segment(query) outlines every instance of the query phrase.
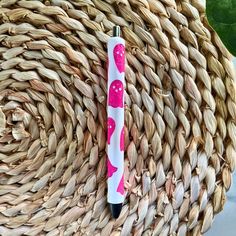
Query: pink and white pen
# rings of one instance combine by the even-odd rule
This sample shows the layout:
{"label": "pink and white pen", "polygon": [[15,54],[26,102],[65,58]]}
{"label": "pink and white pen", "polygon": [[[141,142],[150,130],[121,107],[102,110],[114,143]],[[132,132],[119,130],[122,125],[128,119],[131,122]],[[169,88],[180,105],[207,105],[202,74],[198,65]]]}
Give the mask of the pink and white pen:
{"label": "pink and white pen", "polygon": [[123,206],[125,192],[124,191],[124,95],[125,61],[125,43],[124,39],[120,37],[120,27],[116,25],[113,29],[113,37],[110,38],[108,42],[108,82],[107,109],[107,126],[108,130],[107,134],[108,150],[108,158],[107,162],[108,176],[107,182],[108,186],[108,193],[107,200],[110,205],[112,215],[114,218],[118,218],[122,209],[122,204]]}

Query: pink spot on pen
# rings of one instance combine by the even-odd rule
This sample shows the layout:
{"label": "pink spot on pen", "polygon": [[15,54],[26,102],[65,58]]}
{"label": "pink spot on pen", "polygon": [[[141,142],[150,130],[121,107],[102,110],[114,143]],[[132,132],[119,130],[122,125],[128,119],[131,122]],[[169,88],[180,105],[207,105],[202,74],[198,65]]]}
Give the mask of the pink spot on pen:
{"label": "pink spot on pen", "polygon": [[124,151],[124,145],[125,147],[124,140],[124,127],[123,127],[120,134],[120,151]]}
{"label": "pink spot on pen", "polygon": [[108,116],[107,125],[108,131],[108,135],[107,140],[109,145],[110,144],[111,138],[115,130],[116,126],[115,120],[113,118],[109,117]]}
{"label": "pink spot on pen", "polygon": [[114,80],[111,84],[109,90],[109,98],[108,105],[113,106],[111,107],[116,108],[118,107],[122,108],[124,107],[123,96],[124,90],[123,83],[119,80]]}
{"label": "pink spot on pen", "polygon": [[107,159],[107,164],[108,174],[107,172],[108,177],[110,177],[116,172],[118,168],[112,165],[109,159]]}
{"label": "pink spot on pen", "polygon": [[117,191],[118,192],[123,195],[124,195],[124,175],[122,175],[122,177],[120,181],[118,186]]}
{"label": "pink spot on pen", "polygon": [[114,48],[113,54],[116,66],[120,73],[124,72],[125,70],[125,48],[123,44],[117,44]]}

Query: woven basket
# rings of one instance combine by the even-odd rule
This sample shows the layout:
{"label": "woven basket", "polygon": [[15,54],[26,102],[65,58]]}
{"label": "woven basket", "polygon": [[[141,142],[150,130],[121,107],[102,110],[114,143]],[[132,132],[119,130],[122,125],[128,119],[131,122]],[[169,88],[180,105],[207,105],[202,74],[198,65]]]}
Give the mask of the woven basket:
{"label": "woven basket", "polygon": [[[230,55],[218,37],[209,26],[205,17],[204,6],[201,0],[84,0],[66,1],[62,0],[34,1],[0,0],[0,69],[0,235],[6,236],[29,235],[66,236],[70,235],[117,236],[185,235],[194,236],[203,235],[211,226],[214,215],[223,209],[226,198],[225,194],[231,184],[231,173],[235,168],[236,146],[236,100],[233,68]],[[120,216],[117,220],[112,219],[106,199],[106,44],[112,33],[112,27],[116,24],[121,26],[122,35],[126,41],[127,51],[125,110],[125,180],[126,200]]]}

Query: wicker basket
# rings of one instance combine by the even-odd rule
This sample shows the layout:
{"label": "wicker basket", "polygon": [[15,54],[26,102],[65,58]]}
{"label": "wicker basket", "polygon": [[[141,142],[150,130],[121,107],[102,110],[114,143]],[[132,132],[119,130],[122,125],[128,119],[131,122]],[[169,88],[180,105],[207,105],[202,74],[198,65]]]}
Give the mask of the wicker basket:
{"label": "wicker basket", "polygon": [[[211,226],[214,215],[223,209],[226,198],[225,194],[231,184],[231,172],[235,169],[236,145],[236,103],[234,75],[230,55],[218,37],[209,26],[205,17],[204,6],[201,0],[60,0],[42,1],[0,0],[0,19],[0,151],[0,235],[7,236],[28,235],[67,236],[71,235],[116,236],[186,235],[193,236],[203,235]],[[112,27],[116,24],[120,26],[127,45],[125,131],[125,180],[126,200],[120,217],[116,220],[112,219],[106,199],[106,44],[112,33]]]}

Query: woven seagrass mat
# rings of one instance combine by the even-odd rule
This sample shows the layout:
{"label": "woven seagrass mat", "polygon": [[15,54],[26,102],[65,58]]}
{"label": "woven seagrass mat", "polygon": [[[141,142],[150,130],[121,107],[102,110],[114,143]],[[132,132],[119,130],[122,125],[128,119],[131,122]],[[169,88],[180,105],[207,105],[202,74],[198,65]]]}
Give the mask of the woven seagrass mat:
{"label": "woven seagrass mat", "polygon": [[[33,1],[1,0],[0,5],[0,185],[0,235],[8,236],[27,235],[53,235],[140,236],[159,235],[200,236],[210,228],[214,215],[223,209],[226,198],[225,194],[231,184],[231,172],[235,169],[236,145],[236,103],[234,77],[230,55],[218,37],[209,26],[205,17],[202,0],[70,0]],[[125,178],[126,200],[120,217],[116,220],[112,219],[106,200],[106,44],[112,33],[112,27],[116,24],[121,26],[122,35],[126,41],[127,51],[125,108]]]}

